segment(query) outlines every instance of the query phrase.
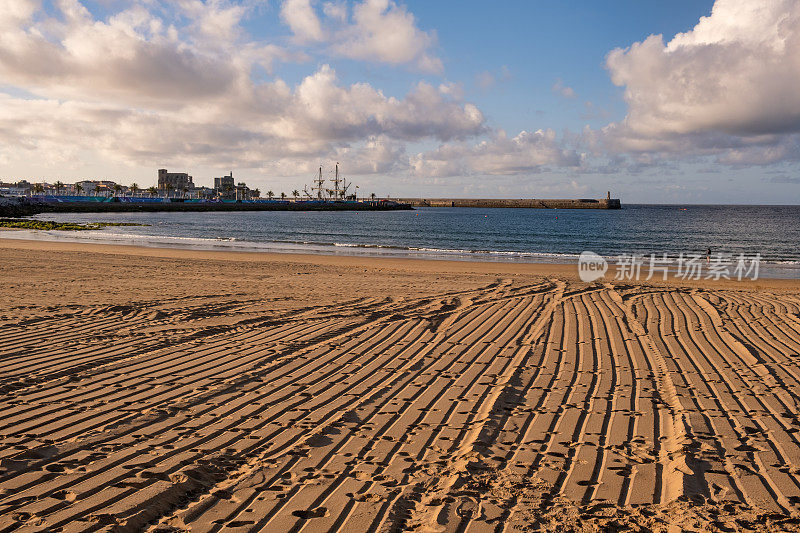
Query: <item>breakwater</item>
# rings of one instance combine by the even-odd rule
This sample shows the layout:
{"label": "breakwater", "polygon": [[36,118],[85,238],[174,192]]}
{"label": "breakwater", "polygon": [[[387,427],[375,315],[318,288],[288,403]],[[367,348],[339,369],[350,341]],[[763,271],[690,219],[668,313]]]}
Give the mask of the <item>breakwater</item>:
{"label": "breakwater", "polygon": [[612,198],[594,199],[435,199],[413,198],[403,198],[396,201],[408,204],[414,207],[466,207],[499,208],[525,208],[548,209],[621,209],[620,200]]}
{"label": "breakwater", "polygon": [[178,199],[122,198],[101,198],[83,199],[51,197],[34,197],[30,198],[16,197],[4,198],[0,197],[0,217],[15,217],[28,216],[41,213],[88,213],[111,212],[193,212],[216,211],[383,211],[412,209],[411,205],[403,202],[382,200],[378,201],[289,201],[277,200],[230,202],[204,201],[182,201]]}

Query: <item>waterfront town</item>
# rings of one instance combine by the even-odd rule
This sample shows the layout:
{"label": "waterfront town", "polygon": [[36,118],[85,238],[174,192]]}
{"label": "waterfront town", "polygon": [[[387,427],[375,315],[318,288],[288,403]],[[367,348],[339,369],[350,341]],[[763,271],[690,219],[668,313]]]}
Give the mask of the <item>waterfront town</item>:
{"label": "waterfront town", "polygon": [[[235,182],[232,172],[220,177],[213,177],[213,187],[195,185],[192,175],[184,172],[170,172],[166,169],[158,169],[156,186],[143,187],[135,183],[126,185],[107,180],[83,180],[72,183],[65,183],[61,181],[47,182],[31,182],[24,180],[13,182],[0,182],[0,195],[15,196],[63,196],[128,197],[149,197],[235,200],[250,200],[260,198],[260,189],[250,189],[244,182]],[[271,198],[276,195],[269,190],[267,197]],[[299,193],[295,191],[295,199]],[[280,193],[285,197],[286,193]]]}
{"label": "waterfront town", "polygon": [[[232,171],[226,175],[213,178],[213,187],[195,185],[193,176],[185,172],[172,172],[162,168],[157,171],[157,184],[144,188],[135,183],[126,186],[109,180],[82,180],[71,184],[60,181],[36,183],[24,180],[8,183],[0,182],[0,218],[7,218],[4,226],[27,227],[27,221],[11,220],[16,217],[23,217],[48,212],[192,211],[357,210],[383,211],[413,208],[411,203],[377,198],[374,193],[359,200],[357,196],[358,187],[339,174],[339,163],[335,164],[332,180],[323,179],[323,166],[320,167],[311,187],[305,186],[300,193],[296,188],[289,194],[282,192],[277,194],[270,190],[262,197],[259,189],[248,187],[246,183],[234,180]],[[333,187],[323,186],[329,181]]]}

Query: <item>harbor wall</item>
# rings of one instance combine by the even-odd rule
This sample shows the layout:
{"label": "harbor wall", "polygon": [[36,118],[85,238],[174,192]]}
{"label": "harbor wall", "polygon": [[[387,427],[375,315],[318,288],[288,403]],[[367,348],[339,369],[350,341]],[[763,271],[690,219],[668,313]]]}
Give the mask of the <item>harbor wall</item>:
{"label": "harbor wall", "polygon": [[0,217],[15,217],[28,216],[41,213],[76,213],[121,212],[196,212],[219,211],[380,211],[412,209],[411,205],[394,201],[357,201],[338,202],[316,201],[283,201],[279,200],[243,202],[207,202],[157,201],[147,202],[102,200],[104,201],[50,201],[24,197],[8,198],[0,198]]}
{"label": "harbor wall", "polygon": [[447,199],[403,198],[396,201],[409,204],[414,207],[472,207],[495,208],[528,208],[551,209],[621,209],[620,200],[612,198],[594,199],[456,199]]}

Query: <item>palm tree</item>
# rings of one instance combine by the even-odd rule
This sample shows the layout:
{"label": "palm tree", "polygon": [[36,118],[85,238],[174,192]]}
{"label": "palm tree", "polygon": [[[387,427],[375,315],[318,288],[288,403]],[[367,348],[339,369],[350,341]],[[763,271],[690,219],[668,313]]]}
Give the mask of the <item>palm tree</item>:
{"label": "palm tree", "polygon": [[44,192],[44,187],[41,183],[37,183],[33,185],[32,189],[35,194],[39,194]]}
{"label": "palm tree", "polygon": [[260,190],[258,189],[253,189],[251,192],[251,198],[260,198]]}
{"label": "palm tree", "polygon": [[150,193],[150,197],[152,197],[157,194],[157,188],[154,186],[152,186],[148,188],[148,192]]}
{"label": "palm tree", "polygon": [[115,196],[118,196],[119,194],[122,190],[122,186],[118,184],[115,184],[113,187],[114,193],[115,191]]}
{"label": "palm tree", "polygon": [[169,183],[166,183],[164,187],[167,196],[169,196],[170,192],[174,189],[173,185]]}
{"label": "palm tree", "polygon": [[185,198],[189,190],[187,187],[185,187],[182,189],[183,197]]}
{"label": "palm tree", "polygon": [[370,199],[374,201],[376,197],[376,195],[374,192],[370,194]]}
{"label": "palm tree", "polygon": [[56,181],[54,185],[55,191],[56,189],[56,194],[60,194],[61,189],[65,186],[64,185],[61,181]]}
{"label": "palm tree", "polygon": [[280,195],[282,200],[285,200],[286,196],[287,195],[283,192],[282,191]]}
{"label": "palm tree", "polygon": [[271,200],[274,196],[274,194],[272,190],[269,190],[267,193],[268,198]]}
{"label": "palm tree", "polygon": [[137,183],[136,184],[135,182],[130,185],[129,189],[134,197],[136,194],[140,189]]}
{"label": "palm tree", "polygon": [[299,191],[296,189],[292,191],[292,195],[294,198],[296,202],[299,195]]}

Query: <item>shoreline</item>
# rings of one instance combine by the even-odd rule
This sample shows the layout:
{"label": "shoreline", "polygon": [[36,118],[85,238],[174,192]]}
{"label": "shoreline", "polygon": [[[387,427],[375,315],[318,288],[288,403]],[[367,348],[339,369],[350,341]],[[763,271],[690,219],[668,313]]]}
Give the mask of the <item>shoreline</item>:
{"label": "shoreline", "polygon": [[[788,218],[797,214],[794,208],[774,215],[762,209],[746,215],[758,221],[758,233],[739,240],[733,239],[723,229],[738,220],[738,210],[685,212],[672,209],[641,209],[633,205],[630,216],[622,217],[595,210],[573,213],[530,210],[511,215],[502,209],[473,210],[455,207],[452,216],[446,208],[420,208],[419,212],[340,214],[202,214],[187,216],[178,213],[117,215],[109,213],[104,214],[42,215],[33,218],[64,223],[93,223],[97,221],[144,223],[152,228],[74,232],[44,232],[26,231],[8,234],[8,238],[47,239],[94,243],[216,250],[432,259],[451,261],[473,261],[576,264],[582,251],[599,252],[615,272],[631,253],[648,260],[653,251],[657,262],[664,251],[669,255],[666,265],[673,272],[678,270],[680,253],[686,259],[701,253],[704,265],[707,246],[720,254],[718,264],[726,264],[732,276],[739,254],[744,253],[747,259],[760,257],[760,278],[800,279],[800,253],[788,245],[800,231]],[[673,233],[666,233],[659,229],[675,220],[680,227]],[[788,230],[778,230],[787,224]]]}
{"label": "shoreline", "polygon": [[[473,274],[518,275],[556,277],[580,283],[576,263],[563,263],[457,260],[428,257],[378,257],[366,255],[325,254],[261,251],[215,250],[121,244],[91,243],[68,241],[9,238],[0,233],[0,250],[14,249],[59,252],[84,252],[170,259],[239,261],[244,262],[273,262],[307,264],[352,268],[390,269],[409,270],[428,273],[439,272],[453,274],[462,273]],[[666,281],[660,279],[618,280],[603,278],[595,283],[613,283],[648,286],[660,286],[698,288],[710,287],[740,290],[761,290],[765,289],[792,290],[800,288],[800,280],[792,278],[778,278],[760,277],[756,280],[713,280],[709,279],[687,280],[677,278],[670,274]]]}

